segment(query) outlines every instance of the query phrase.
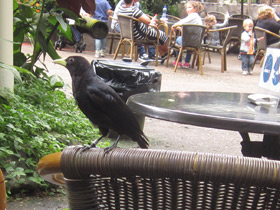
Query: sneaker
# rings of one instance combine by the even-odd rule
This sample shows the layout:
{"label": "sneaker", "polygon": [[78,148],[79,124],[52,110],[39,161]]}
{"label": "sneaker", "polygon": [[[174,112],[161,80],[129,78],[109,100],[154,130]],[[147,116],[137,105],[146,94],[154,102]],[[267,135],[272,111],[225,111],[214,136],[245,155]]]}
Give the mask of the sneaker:
{"label": "sneaker", "polygon": [[190,68],[190,64],[186,62],[185,62],[182,67],[185,68]]}
{"label": "sneaker", "polygon": [[249,75],[252,75],[253,70],[251,69],[248,70]]}
{"label": "sneaker", "polygon": [[101,57],[105,57],[105,50],[101,49],[103,50],[100,50],[100,55]]}
{"label": "sneaker", "polygon": [[150,60],[150,59],[146,53],[144,53],[144,54],[139,56],[139,58],[141,61],[145,61]]}
{"label": "sneaker", "polygon": [[95,53],[95,58],[100,58],[100,50],[96,50]]}
{"label": "sneaker", "polygon": [[[182,67],[182,63],[180,62],[179,62],[177,67]],[[174,68],[176,64],[176,61],[174,61],[173,64]]]}
{"label": "sneaker", "polygon": [[242,71],[242,75],[246,76],[247,74],[248,76],[248,71],[244,71],[246,70]]}
{"label": "sneaker", "polygon": [[166,59],[167,59],[168,53],[165,53],[162,57],[161,55],[160,61],[161,59],[160,63],[163,64]]}

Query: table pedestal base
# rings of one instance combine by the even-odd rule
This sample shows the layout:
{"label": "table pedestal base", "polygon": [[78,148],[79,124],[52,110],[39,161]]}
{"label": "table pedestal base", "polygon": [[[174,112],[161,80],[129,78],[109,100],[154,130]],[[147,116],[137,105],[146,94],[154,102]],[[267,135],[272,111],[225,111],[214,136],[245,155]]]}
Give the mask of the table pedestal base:
{"label": "table pedestal base", "polygon": [[258,157],[258,158],[262,157],[266,157],[270,159],[280,160],[280,136],[276,135],[264,135],[263,140],[262,142],[251,141],[248,133],[244,132],[239,132],[242,137],[243,141],[241,143],[241,147],[242,145],[241,151],[244,156],[254,157]]}

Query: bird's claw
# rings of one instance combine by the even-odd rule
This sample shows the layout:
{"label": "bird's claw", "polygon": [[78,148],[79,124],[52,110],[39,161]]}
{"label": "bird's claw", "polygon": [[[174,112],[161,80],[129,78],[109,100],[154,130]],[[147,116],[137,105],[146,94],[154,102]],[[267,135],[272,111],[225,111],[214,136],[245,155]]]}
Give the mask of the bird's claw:
{"label": "bird's claw", "polygon": [[83,146],[81,151],[84,152],[92,148],[95,148],[97,146],[94,144],[90,144],[92,145],[85,145]]}
{"label": "bird's claw", "polygon": [[106,148],[104,148],[104,153],[107,154],[115,148],[118,146],[114,144],[113,145]]}

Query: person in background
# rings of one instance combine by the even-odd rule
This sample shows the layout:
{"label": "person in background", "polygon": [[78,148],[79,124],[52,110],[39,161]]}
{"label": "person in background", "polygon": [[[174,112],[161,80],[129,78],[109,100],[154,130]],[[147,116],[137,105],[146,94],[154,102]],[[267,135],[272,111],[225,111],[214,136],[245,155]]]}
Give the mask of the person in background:
{"label": "person in background", "polygon": [[[146,54],[146,51],[144,46],[143,45],[139,45],[138,48],[138,52],[140,60],[144,61],[146,60],[153,59],[154,61],[155,57],[155,53],[156,55],[155,48],[152,46],[148,46],[148,54]],[[119,33],[120,33],[120,29],[117,23],[118,23],[117,18],[118,13],[119,15],[119,9],[121,5],[124,5],[124,0],[120,0],[116,6],[114,12],[111,24],[111,29],[116,32]],[[141,10],[141,5],[139,1],[140,0],[134,0],[133,5]]]}
{"label": "person in background", "polygon": [[240,53],[241,57],[242,65],[242,74],[245,76],[249,74],[252,74],[252,69],[255,57],[254,55],[256,50],[256,42],[264,39],[264,37],[262,37],[258,39],[255,38],[253,31],[253,27],[254,25],[252,20],[250,19],[245,19],[243,22],[244,31],[242,32],[241,37]]}
{"label": "person in background", "polygon": [[[276,34],[279,34],[280,26],[280,19],[273,8],[269,6],[265,5],[258,10],[258,17],[256,25],[257,26],[264,29],[268,30]],[[267,43],[268,47],[275,48],[280,48],[280,39],[275,36],[268,34],[267,35]]]}
{"label": "person in background", "polygon": [[[203,10],[203,7],[201,3],[197,1],[188,1],[185,5],[187,16],[176,23],[172,25],[171,29],[174,31],[175,30],[181,30],[181,26],[180,28],[179,25],[186,24],[197,24],[202,25],[202,20],[198,13]],[[185,62],[182,66],[182,58],[180,58],[178,65],[179,66],[184,68],[188,68],[190,67],[191,53],[187,52],[186,54],[185,61]],[[177,44],[182,45],[182,36],[179,36],[176,40],[176,42]],[[173,64],[174,67],[176,65],[177,57],[175,61]],[[176,52],[177,56],[176,57],[178,56],[178,52]]]}
{"label": "person in background", "polygon": [[[135,22],[134,28],[135,27],[134,33],[134,37],[139,40],[143,40],[143,39],[147,38],[150,40],[156,40],[157,38],[157,32],[154,28],[150,27],[148,27],[152,22],[150,18],[145,14],[140,9],[133,6],[134,2],[134,0],[124,0],[124,4],[120,6],[119,10],[119,14],[130,16],[131,16],[139,20],[141,22]],[[164,31],[159,30],[159,53],[161,56],[161,60],[165,60],[167,56],[168,37]]]}
{"label": "person in background", "polygon": [[[225,15],[225,18],[223,23],[217,23],[216,17],[213,15],[208,15],[204,18],[204,22],[205,24],[208,28],[208,30],[213,30],[225,27],[226,26],[227,26],[229,19],[229,14],[228,11]],[[211,32],[211,35],[212,39],[209,39],[211,38],[207,36],[205,41],[207,42],[205,43],[212,45],[212,46],[216,46],[220,45],[220,39],[219,32],[217,31],[213,32]]]}
{"label": "person in background", "polygon": [[[112,12],[112,8],[108,2],[107,0],[95,0],[95,2],[96,8],[95,13],[92,17],[98,20],[100,20],[107,23],[108,21],[108,17]],[[95,57],[97,58],[106,56],[105,55],[107,43],[107,39],[105,38],[103,39],[95,39]]]}

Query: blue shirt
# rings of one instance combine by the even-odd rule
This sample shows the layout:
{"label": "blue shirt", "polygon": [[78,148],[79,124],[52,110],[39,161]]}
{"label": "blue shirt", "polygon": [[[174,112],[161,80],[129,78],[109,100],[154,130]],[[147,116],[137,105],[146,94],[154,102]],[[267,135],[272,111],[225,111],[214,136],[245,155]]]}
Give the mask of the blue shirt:
{"label": "blue shirt", "polygon": [[106,22],[108,22],[108,18],[107,11],[111,9],[112,8],[108,2],[107,0],[95,0],[96,9],[95,12],[95,16],[94,14],[93,18]]}

